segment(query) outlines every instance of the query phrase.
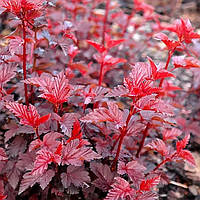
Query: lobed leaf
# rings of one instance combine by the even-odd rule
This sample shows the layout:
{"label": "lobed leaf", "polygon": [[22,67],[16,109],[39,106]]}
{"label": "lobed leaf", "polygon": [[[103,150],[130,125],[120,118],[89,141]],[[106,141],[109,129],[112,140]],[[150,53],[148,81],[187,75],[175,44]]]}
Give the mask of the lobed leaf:
{"label": "lobed leaf", "polygon": [[84,117],[81,118],[81,121],[86,122],[93,122],[95,123],[107,121],[114,122],[116,125],[121,126],[122,122],[123,114],[121,110],[120,111],[118,107],[115,103],[111,102],[107,102],[108,108],[108,109],[103,107],[95,109],[93,110],[95,111],[91,112]]}
{"label": "lobed leaf", "polygon": [[55,171],[50,169],[51,170],[47,170],[40,178],[37,182],[41,185],[40,186],[42,189],[43,190],[47,187],[52,179],[55,175]]}
{"label": "lobed leaf", "polygon": [[166,145],[163,141],[157,138],[157,139],[154,140],[146,145],[144,146],[146,147],[153,150],[158,152],[159,153],[164,157],[166,157],[169,153],[168,147]]}
{"label": "lobed leaf", "polygon": [[120,161],[118,163],[118,174],[122,175],[127,174],[128,174],[128,175],[133,182],[133,183],[136,187],[140,185],[139,184],[144,178],[144,172],[146,169],[144,166],[136,161],[127,162],[129,163],[125,164],[124,162]]}
{"label": "lobed leaf", "polygon": [[160,180],[160,176],[155,176],[154,178],[148,179],[141,182],[140,186],[140,190],[145,191],[149,191],[155,186],[159,184]]}
{"label": "lobed leaf", "polygon": [[94,162],[90,164],[90,168],[93,173],[97,176],[97,180],[96,178],[92,183],[93,184],[97,187],[104,191],[108,191],[110,188],[110,187],[114,182],[115,181],[114,178],[116,175],[116,173],[115,172],[111,172],[110,167],[108,165],[100,163],[96,163]]}
{"label": "lobed leaf", "polygon": [[67,101],[71,93],[72,87],[69,83],[67,78],[65,75],[64,70],[54,77],[52,77],[48,75],[44,75],[40,77],[31,78],[24,81],[25,83],[37,86],[38,87],[40,87],[40,91],[43,93],[38,97],[41,97],[47,100],[52,103],[52,104],[57,105],[61,104]]}
{"label": "lobed leaf", "polygon": [[35,161],[34,163],[34,167],[31,173],[32,173],[33,176],[42,175],[43,175],[46,170],[47,170],[48,166],[48,164],[51,164],[53,162],[57,162],[57,160],[55,158],[54,154],[50,151],[46,149],[41,149],[41,150],[37,152],[37,156]]}
{"label": "lobed leaf", "polygon": [[171,128],[173,129],[168,130],[170,129],[166,129],[162,132],[163,138],[164,141],[176,139],[178,139],[176,138],[182,134],[182,131],[176,128]]}
{"label": "lobed leaf", "polygon": [[178,141],[177,140],[176,146],[177,152],[178,152],[185,148],[188,143],[190,138],[190,134],[187,134],[182,140]]}
{"label": "lobed leaf", "polygon": [[72,184],[77,187],[78,187],[82,186],[88,182],[90,182],[90,180],[89,173],[82,167],[76,166],[78,167],[74,166],[71,166],[71,165],[67,167],[67,171],[63,173],[61,173],[60,178],[61,176],[61,181],[64,187],[66,188],[70,187],[71,183]]}
{"label": "lobed leaf", "polygon": [[95,159],[99,159],[102,157],[96,153],[97,152],[92,151],[92,149],[88,147],[84,147],[84,146],[78,148],[79,144],[79,142],[76,138],[76,140],[72,140],[71,142],[66,144],[67,145],[63,147],[63,154],[62,165],[66,164],[68,165],[70,164],[76,166],[82,166],[84,161],[88,161],[88,162]]}
{"label": "lobed leaf", "polygon": [[12,64],[8,64],[4,65],[6,64],[1,64],[0,67],[0,73],[1,71],[0,76],[0,85],[1,87],[16,75],[16,65]]}
{"label": "lobed leaf", "polygon": [[10,102],[6,104],[6,108],[8,109],[18,117],[20,118],[20,123],[25,125],[29,125],[33,127],[33,128],[37,128],[40,124],[45,122],[50,118],[51,114],[46,115],[42,117],[40,117],[36,108],[36,107],[30,104],[28,108],[26,105],[20,104],[16,102]]}
{"label": "lobed leaf", "polygon": [[126,198],[132,199],[134,192],[135,192],[133,188],[131,188],[130,184],[124,179],[120,177],[117,177],[115,178],[116,182],[112,185],[112,189],[110,189],[105,199],[106,200],[115,200],[128,199]]}

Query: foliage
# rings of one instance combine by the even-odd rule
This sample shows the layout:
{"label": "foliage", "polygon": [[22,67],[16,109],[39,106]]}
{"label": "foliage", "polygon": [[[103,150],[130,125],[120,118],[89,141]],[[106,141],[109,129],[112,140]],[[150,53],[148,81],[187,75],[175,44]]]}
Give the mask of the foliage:
{"label": "foliage", "polygon": [[[42,195],[43,199],[97,199],[118,200],[122,199],[143,200],[150,200],[159,198],[157,190],[164,178],[162,168],[166,163],[185,161],[195,166],[195,161],[191,152],[185,148],[189,143],[190,133],[197,135],[198,125],[194,122],[196,129],[180,116],[182,106],[177,91],[182,89],[169,81],[176,80],[176,71],[180,68],[193,71],[196,82],[192,89],[199,91],[200,82],[198,76],[200,65],[198,58],[200,52],[194,48],[194,41],[198,41],[200,36],[195,30],[188,19],[177,19],[171,24],[164,23],[161,16],[157,14],[153,7],[142,1],[134,0],[131,15],[126,14],[114,1],[108,0],[73,0],[69,1],[61,0],[54,1],[48,0],[2,0],[0,4],[1,14],[8,18],[4,23],[8,30],[10,26],[16,30],[3,37],[0,55],[0,104],[3,124],[2,131],[4,140],[0,149],[0,199],[39,199]],[[156,62],[157,55],[150,55],[146,59],[139,57],[145,49],[154,48],[159,53],[167,53],[166,62]],[[153,151],[160,161],[154,161],[151,157]],[[139,43],[135,38],[138,34],[141,35]],[[152,32],[144,31],[147,26]],[[155,168],[149,167],[154,162]],[[102,5],[106,8],[101,10]]]}

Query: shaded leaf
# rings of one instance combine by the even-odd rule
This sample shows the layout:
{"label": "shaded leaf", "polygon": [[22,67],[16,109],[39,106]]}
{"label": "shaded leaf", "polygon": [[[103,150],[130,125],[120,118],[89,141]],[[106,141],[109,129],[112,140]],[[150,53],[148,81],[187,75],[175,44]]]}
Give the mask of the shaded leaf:
{"label": "shaded leaf", "polygon": [[41,174],[35,175],[34,175],[30,172],[28,172],[24,174],[23,177],[23,178],[20,185],[18,194],[20,194],[30,187],[32,187],[37,181],[41,176],[39,175]]}
{"label": "shaded leaf", "polygon": [[145,167],[136,161],[127,162],[129,163],[125,164],[124,162],[120,161],[118,163],[118,174],[122,175],[127,174],[128,174],[128,175],[133,182],[133,183],[136,187],[140,185],[139,184],[144,178],[144,172],[146,169]]}
{"label": "shaded leaf", "polygon": [[18,155],[20,152],[23,153],[26,147],[26,143],[27,143],[24,138],[20,136],[16,136],[12,142],[13,143],[9,144],[8,148],[8,152],[9,156],[13,156],[14,157],[18,156]]}
{"label": "shaded leaf", "polygon": [[115,172],[111,172],[110,167],[107,165],[106,164],[104,165],[101,163],[96,163],[94,162],[90,164],[90,168],[92,171],[97,177],[98,178],[91,183],[93,184],[97,187],[104,191],[107,191],[114,182],[115,181],[114,178],[116,175],[116,173]]}
{"label": "shaded leaf", "polygon": [[37,182],[41,185],[40,186],[42,189],[43,190],[47,187],[50,182],[55,175],[55,171],[50,169],[51,170],[47,170],[40,178]]}
{"label": "shaded leaf", "polygon": [[8,161],[6,171],[7,171],[6,175],[7,174],[8,181],[12,188],[15,190],[18,184],[21,177],[20,178],[21,173],[15,161],[10,161],[12,160]]}
{"label": "shaded leaf", "polygon": [[80,167],[72,166],[71,165],[67,167],[67,169],[66,173],[62,173],[61,176],[61,181],[64,187],[67,188],[72,184],[77,187],[82,186],[87,182],[91,182],[90,181],[89,173],[82,167]]}

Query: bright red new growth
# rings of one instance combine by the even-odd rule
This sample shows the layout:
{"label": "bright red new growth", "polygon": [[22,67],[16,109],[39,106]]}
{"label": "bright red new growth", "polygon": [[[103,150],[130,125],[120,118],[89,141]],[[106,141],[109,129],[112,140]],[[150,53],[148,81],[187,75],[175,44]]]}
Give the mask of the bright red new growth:
{"label": "bright red new growth", "polygon": [[51,114],[50,114],[40,117],[36,108],[36,107],[30,104],[28,108],[26,105],[25,105],[14,102],[9,102],[11,103],[6,104],[6,108],[10,110],[16,116],[20,118],[20,123],[26,125],[32,126],[34,129],[39,127],[39,125],[45,122],[50,119]]}

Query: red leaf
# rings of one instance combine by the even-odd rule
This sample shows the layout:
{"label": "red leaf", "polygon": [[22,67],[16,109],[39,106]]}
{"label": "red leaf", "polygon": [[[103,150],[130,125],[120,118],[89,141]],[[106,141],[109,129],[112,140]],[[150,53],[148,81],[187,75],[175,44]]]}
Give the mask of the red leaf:
{"label": "red leaf", "polygon": [[156,112],[170,116],[174,115],[174,111],[173,113],[174,108],[169,104],[168,104],[162,100],[160,99],[155,98],[155,95],[147,95],[149,96],[145,96],[141,98],[136,102],[135,106],[140,110],[149,110],[156,111]]}
{"label": "red leaf", "polygon": [[[151,70],[149,66],[149,64],[145,63],[137,62],[133,67],[131,72],[128,77],[124,79],[124,84],[126,88],[127,88],[129,92],[127,95],[128,96],[136,96],[140,97],[153,94],[154,93],[158,93],[160,90],[160,88],[153,88],[152,81],[153,81],[152,78]],[[154,68],[153,70],[155,70]]]}
{"label": "red leaf", "polygon": [[128,162],[126,165],[124,162],[120,161],[118,163],[118,174],[122,175],[127,174],[128,174],[128,175],[133,182],[136,187],[137,187],[142,180],[143,180],[144,176],[144,171],[147,169],[142,165],[137,162],[138,161],[134,161]]}
{"label": "red leaf", "polygon": [[95,163],[95,162],[90,164],[90,168],[92,171],[97,177],[97,179],[96,179],[91,183],[93,184],[97,187],[104,191],[108,191],[110,188],[110,187],[114,182],[115,181],[114,178],[116,175],[116,173],[115,172],[111,172],[110,167],[107,165],[106,164],[104,165],[101,163]]}
{"label": "red leaf", "polygon": [[176,146],[177,152],[178,152],[185,148],[188,143],[190,138],[190,134],[187,134],[184,139],[180,140],[182,141],[177,141]]}
{"label": "red leaf", "polygon": [[55,152],[57,148],[61,142],[56,140],[63,137],[64,136],[60,133],[56,132],[51,132],[46,134],[45,134],[43,138],[43,141],[42,141],[38,139],[35,140],[30,143],[29,147],[29,151],[31,151],[40,147],[45,147],[49,149],[50,151]]}
{"label": "red leaf", "polygon": [[42,124],[49,120],[49,119],[51,115],[51,113],[48,114],[39,118],[38,123],[38,124]]}
{"label": "red leaf", "polygon": [[164,142],[165,141],[169,140],[178,139],[176,138],[182,134],[182,131],[176,128],[173,128],[169,130],[167,129],[162,132]]}
{"label": "red leaf", "polygon": [[111,49],[111,48],[120,44],[125,41],[125,39],[113,40],[111,39],[110,35],[109,35],[105,33],[105,37],[106,45],[107,49]]}
{"label": "red leaf", "polygon": [[74,123],[72,132],[71,137],[67,140],[67,144],[68,143],[73,140],[76,139],[77,139],[81,140],[82,138],[82,136],[81,127],[79,122],[76,118],[76,121]]}
{"label": "red leaf", "polygon": [[128,199],[126,198],[132,199],[133,195],[135,192],[133,188],[131,188],[130,184],[124,179],[120,177],[117,177],[115,178],[116,182],[112,185],[112,189],[110,189],[108,194],[105,199],[106,200],[115,200]]}
{"label": "red leaf", "polygon": [[0,200],[3,200],[7,198],[7,195],[4,195],[0,193]]}
{"label": "red leaf", "polygon": [[18,54],[22,54],[23,47],[24,41],[21,37],[17,36],[12,36],[9,41],[9,50],[12,56],[13,55]]}
{"label": "red leaf", "polygon": [[48,75],[43,75],[40,77],[31,78],[24,81],[25,83],[37,86],[38,87],[40,87],[40,91],[43,93],[38,97],[41,97],[56,105],[62,104],[63,103],[67,101],[69,96],[70,96],[72,87],[73,86],[69,85],[68,80],[65,75],[64,70],[57,75],[58,76],[52,77]]}
{"label": "red leaf", "polygon": [[48,184],[49,184],[53,177],[54,177],[55,173],[53,170],[50,170],[46,171],[44,174],[40,175],[42,174],[37,174],[33,175],[32,172],[28,172],[23,175],[23,178],[20,185],[19,192],[18,194],[20,194],[25,191],[28,187],[32,187],[34,184],[38,182],[43,190],[45,189]]}
{"label": "red leaf", "polygon": [[[57,155],[57,159],[59,159],[62,155],[63,146],[63,142],[60,142],[58,146],[57,147],[56,152],[55,150],[54,154]],[[60,161],[59,162],[60,164]]]}
{"label": "red leaf", "polygon": [[122,58],[115,58],[109,55],[107,55],[101,60],[99,61],[101,62],[97,61],[100,63],[103,62],[103,65],[112,66],[116,65],[116,64],[128,62],[124,59]]}
{"label": "red leaf", "polygon": [[89,104],[89,103],[98,101],[104,97],[105,93],[107,93],[109,90],[107,88],[101,87],[94,85],[90,85],[92,86],[88,86],[81,90],[80,89],[80,93],[78,90],[80,96],[83,96],[85,100],[84,99],[84,104]]}
{"label": "red leaf", "polygon": [[2,180],[0,180],[0,200],[3,200],[7,198],[7,195],[4,195],[4,185]]}
{"label": "red leaf", "polygon": [[102,53],[106,51],[106,48],[102,45],[90,40],[87,40],[87,42],[91,45],[100,53]]}
{"label": "red leaf", "polygon": [[59,121],[59,122],[61,126],[62,132],[69,137],[71,137],[71,130],[74,122],[75,122],[77,115],[78,114],[72,113],[65,113]]}
{"label": "red leaf", "polygon": [[68,48],[67,53],[70,58],[70,64],[72,61],[79,52],[80,52],[76,46],[72,45],[71,44]]}
{"label": "red leaf", "polygon": [[180,46],[180,42],[178,41],[174,41],[169,39],[168,36],[163,33],[157,33],[154,37],[155,39],[160,40],[167,46],[168,50],[171,50],[169,51],[174,50],[176,49],[176,47]]}
{"label": "red leaf", "polygon": [[75,62],[77,63],[72,63],[67,65],[69,66],[71,70],[79,70],[80,72],[83,76],[86,75],[89,70],[88,66],[85,65],[79,62]]}
{"label": "red leaf", "polygon": [[149,142],[147,145],[144,146],[158,152],[159,153],[164,157],[166,157],[169,153],[168,147],[166,145],[163,141],[159,139],[157,139],[153,140],[150,144]]}
{"label": "red leaf", "polygon": [[18,194],[20,194],[30,187],[32,187],[37,181],[41,176],[40,174],[34,175],[30,172],[28,172],[24,174],[23,177],[23,178],[20,185]]}
{"label": "red leaf", "polygon": [[156,193],[149,191],[143,191],[145,192],[141,191],[143,192],[138,193],[135,198],[137,200],[157,200],[158,199],[158,195]]}
{"label": "red leaf", "polygon": [[37,111],[35,106],[34,106],[30,104],[28,108],[26,105],[25,105],[14,102],[10,102],[6,104],[6,108],[8,109],[12,112],[18,117],[20,118],[20,123],[25,125],[29,125],[33,127],[33,128],[37,128],[40,124],[45,122],[45,121],[49,119],[50,115],[51,114],[44,116],[43,115],[44,119],[39,117],[40,116]]}
{"label": "red leaf", "polygon": [[193,57],[177,56],[175,56],[172,58],[173,64],[175,67],[176,68],[183,68],[187,69],[192,68],[200,68],[200,61],[197,59]]}
{"label": "red leaf", "polygon": [[149,56],[148,59],[150,64],[151,70],[151,75],[153,80],[163,79],[164,78],[171,77],[175,77],[172,73],[166,70],[162,69],[158,69],[154,62],[153,61]]}
{"label": "red leaf", "polygon": [[50,169],[51,170],[46,171],[40,178],[37,182],[41,185],[40,186],[42,189],[43,190],[47,187],[50,182],[55,175],[55,171]]}
{"label": "red leaf", "polygon": [[84,160],[85,161],[89,161],[88,162],[95,159],[100,159],[101,157],[90,148],[81,146],[83,147],[78,148],[79,144],[79,141],[77,140],[72,140],[71,142],[66,144],[67,145],[63,147],[63,154],[62,165],[66,164],[68,165],[70,164],[75,166],[79,166],[83,165]]}
{"label": "red leaf", "polygon": [[178,157],[183,159],[187,161],[194,166],[196,165],[195,160],[192,154],[192,153],[187,150],[182,150],[178,153]]}
{"label": "red leaf", "polygon": [[40,174],[40,175],[44,174],[44,173],[47,169],[48,168],[48,164],[52,163],[53,162],[58,163],[58,165],[60,161],[56,160],[56,158],[52,152],[48,150],[44,149],[41,149],[41,150],[37,152],[37,156],[35,161],[34,163],[34,167],[31,173],[32,173],[33,176],[36,176]]}
{"label": "red leaf", "polygon": [[12,78],[17,74],[13,71],[16,71],[16,65],[10,64],[8,64],[4,65],[6,64],[1,64],[0,67],[0,85],[2,88],[4,84],[8,82],[8,81]]}
{"label": "red leaf", "polygon": [[0,161],[3,161],[8,160],[7,156],[4,149],[2,148],[0,148]]}
{"label": "red leaf", "polygon": [[60,178],[61,176],[61,181],[64,187],[64,188],[68,188],[72,184],[77,187],[83,186],[86,182],[90,182],[90,179],[89,174],[83,167],[79,167],[71,166],[71,165],[67,167],[67,169],[66,173],[61,173]]}
{"label": "red leaf", "polygon": [[113,89],[109,92],[107,92],[109,93],[104,96],[106,97],[114,97],[127,96],[128,92],[129,92],[127,88],[126,88],[122,85],[118,85],[117,87],[113,87],[115,88]]}
{"label": "red leaf", "polygon": [[120,111],[118,107],[115,103],[111,102],[107,102],[108,108],[108,109],[103,107],[95,109],[93,110],[95,111],[91,112],[84,117],[81,118],[81,121],[86,122],[93,122],[97,123],[99,122],[108,121],[113,122],[119,126],[122,126],[122,120],[123,114],[121,110]]}
{"label": "red leaf", "polygon": [[155,177],[141,182],[140,186],[140,190],[145,191],[149,191],[155,186],[159,184],[160,180],[160,176],[157,176]]}
{"label": "red leaf", "polygon": [[174,26],[171,30],[176,33],[179,38],[180,42],[191,43],[192,41],[192,39],[196,39],[200,38],[200,35],[194,32],[194,29],[191,24],[189,19],[179,19],[181,20],[176,20],[174,24]]}
{"label": "red leaf", "polygon": [[[77,44],[77,40],[78,41],[75,35],[72,33],[66,31],[64,35],[66,37],[70,39],[75,43],[73,44]],[[61,45],[61,47],[62,47],[62,46]]]}

